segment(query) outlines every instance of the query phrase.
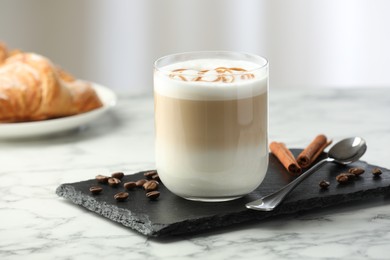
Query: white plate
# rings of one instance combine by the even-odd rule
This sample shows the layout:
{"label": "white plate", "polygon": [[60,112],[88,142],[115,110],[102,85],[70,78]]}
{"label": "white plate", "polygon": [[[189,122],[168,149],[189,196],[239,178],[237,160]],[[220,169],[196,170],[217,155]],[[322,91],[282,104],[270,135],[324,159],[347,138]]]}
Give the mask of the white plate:
{"label": "white plate", "polygon": [[0,123],[0,139],[11,138],[21,138],[38,136],[56,133],[73,129],[93,121],[99,117],[116,104],[117,99],[114,92],[107,88],[95,83],[91,83],[96,92],[103,103],[102,107],[85,113],[61,118],[31,122],[13,123]]}

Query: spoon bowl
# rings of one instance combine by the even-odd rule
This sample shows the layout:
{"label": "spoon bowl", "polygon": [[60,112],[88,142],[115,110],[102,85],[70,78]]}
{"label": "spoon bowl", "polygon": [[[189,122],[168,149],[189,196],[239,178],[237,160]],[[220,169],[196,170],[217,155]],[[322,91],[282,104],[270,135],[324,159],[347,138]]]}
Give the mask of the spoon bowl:
{"label": "spoon bowl", "polygon": [[361,158],[365,152],[367,148],[365,140],[359,137],[354,137],[350,138],[344,139],[337,143],[329,150],[328,155],[329,157],[334,159],[336,163],[344,164],[348,164],[353,162]]}
{"label": "spoon bowl", "polygon": [[342,140],[332,146],[328,153],[328,157],[320,161],[311,168],[291,182],[279,190],[271,194],[254,201],[246,204],[246,208],[262,211],[271,211],[280,204],[287,195],[293,190],[304,180],[324,165],[329,162],[334,162],[345,165],[353,162],[358,160],[363,156],[367,149],[366,143],[364,139],[360,137],[350,137]]}

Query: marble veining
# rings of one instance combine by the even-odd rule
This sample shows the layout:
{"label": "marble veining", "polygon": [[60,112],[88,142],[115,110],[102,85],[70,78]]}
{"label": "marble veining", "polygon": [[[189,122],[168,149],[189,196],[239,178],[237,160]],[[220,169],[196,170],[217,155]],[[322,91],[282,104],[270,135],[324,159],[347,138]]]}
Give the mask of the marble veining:
{"label": "marble veining", "polygon": [[[348,203],[344,205],[265,220],[260,223],[249,223],[196,235],[157,239],[149,239],[118,224],[112,223],[57,196],[54,191],[61,183],[72,182],[88,179],[100,173],[107,174],[113,171],[136,172],[141,170],[154,168],[153,98],[149,96],[127,97],[122,96],[116,107],[99,120],[83,128],[40,138],[17,140],[0,140],[0,259],[184,259],[385,259],[389,259],[390,229],[390,196],[370,200]],[[334,140],[356,135],[364,137],[368,144],[368,151],[361,159],[390,169],[389,151],[390,137],[390,89],[317,89],[288,91],[270,90],[270,140],[284,141],[289,147],[304,147],[317,133],[324,133]]]}

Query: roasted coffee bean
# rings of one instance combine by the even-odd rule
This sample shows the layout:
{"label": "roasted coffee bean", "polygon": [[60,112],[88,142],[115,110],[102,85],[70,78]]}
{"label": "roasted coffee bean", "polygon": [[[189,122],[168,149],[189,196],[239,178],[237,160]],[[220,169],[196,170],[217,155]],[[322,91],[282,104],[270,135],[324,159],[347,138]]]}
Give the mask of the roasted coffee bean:
{"label": "roasted coffee bean", "polygon": [[152,179],[156,181],[160,181],[160,178],[158,174],[156,174],[152,176]]}
{"label": "roasted coffee bean", "polygon": [[94,195],[96,195],[102,192],[103,188],[99,186],[93,186],[89,188],[90,192]]}
{"label": "roasted coffee bean", "polygon": [[136,182],[136,186],[138,187],[142,187],[145,182],[146,184],[147,180],[145,179],[141,179],[137,181]]}
{"label": "roasted coffee bean", "polygon": [[153,171],[148,171],[144,173],[144,175],[147,179],[151,179],[153,175],[157,174],[157,171],[155,170],[151,170]]}
{"label": "roasted coffee bean", "polygon": [[116,178],[112,178],[112,177],[108,179],[108,184],[111,186],[116,186],[120,184],[122,182],[118,179]]}
{"label": "roasted coffee bean", "polygon": [[327,189],[330,185],[331,184],[327,181],[323,180],[319,183],[320,188],[323,189]]}
{"label": "roasted coffee bean", "polygon": [[382,171],[378,168],[374,168],[372,171],[373,176],[376,177],[380,176],[382,173]]}
{"label": "roasted coffee bean", "polygon": [[349,178],[347,179],[351,181],[352,179],[352,181],[356,179],[356,175],[352,173],[346,172],[348,173],[342,173],[344,174]]}
{"label": "roasted coffee bean", "polygon": [[136,187],[137,187],[136,182],[131,181],[129,182],[124,183],[124,188],[127,189],[132,189]]}
{"label": "roasted coffee bean", "polygon": [[336,179],[340,184],[344,184],[348,183],[348,182],[350,179],[347,174],[343,173],[341,175],[340,173],[337,177],[336,175]]}
{"label": "roasted coffee bean", "polygon": [[112,178],[116,178],[120,180],[124,177],[124,173],[122,172],[114,172],[116,173],[112,173],[111,176]]}
{"label": "roasted coffee bean", "polygon": [[148,181],[143,184],[143,188],[144,188],[146,192],[153,191],[158,189],[158,182],[157,182],[153,180],[152,181]]}
{"label": "roasted coffee bean", "polygon": [[353,175],[358,176],[364,173],[366,171],[362,168],[354,167],[356,168],[351,168],[347,171],[350,173],[355,174]]}
{"label": "roasted coffee bean", "polygon": [[114,199],[120,202],[122,202],[126,200],[129,196],[129,193],[125,192],[120,192],[114,195]]}
{"label": "roasted coffee bean", "polygon": [[150,199],[151,200],[155,200],[160,196],[160,192],[156,191],[151,191],[146,193],[146,197]]}
{"label": "roasted coffee bean", "polygon": [[94,178],[98,181],[96,182],[103,183],[107,183],[109,178],[109,177],[102,175],[98,175]]}
{"label": "roasted coffee bean", "polygon": [[344,172],[339,175],[342,175],[347,177],[349,181],[352,181],[356,179],[356,175],[353,174],[348,172]]}

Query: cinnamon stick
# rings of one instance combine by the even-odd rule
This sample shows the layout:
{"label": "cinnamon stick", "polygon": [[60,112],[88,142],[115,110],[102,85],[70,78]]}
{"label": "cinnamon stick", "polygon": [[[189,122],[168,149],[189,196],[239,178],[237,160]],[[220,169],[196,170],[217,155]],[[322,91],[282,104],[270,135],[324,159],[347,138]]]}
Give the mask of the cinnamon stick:
{"label": "cinnamon stick", "polygon": [[297,175],[301,174],[302,170],[300,166],[298,164],[290,150],[288,149],[284,143],[275,142],[271,142],[270,146],[270,150],[278,159],[288,171],[289,173],[293,175]]}
{"label": "cinnamon stick", "polygon": [[332,143],[332,141],[328,141],[326,136],[322,134],[320,135],[319,135],[302,151],[297,158],[297,161],[300,167],[305,168],[309,167],[317,158],[323,151],[324,149]]}

